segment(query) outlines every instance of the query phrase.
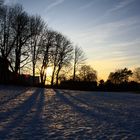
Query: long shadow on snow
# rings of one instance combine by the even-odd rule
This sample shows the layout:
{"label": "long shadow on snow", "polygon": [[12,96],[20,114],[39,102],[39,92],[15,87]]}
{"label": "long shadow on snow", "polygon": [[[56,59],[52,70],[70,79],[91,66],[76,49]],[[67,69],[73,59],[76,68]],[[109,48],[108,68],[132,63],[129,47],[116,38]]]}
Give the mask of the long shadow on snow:
{"label": "long shadow on snow", "polygon": [[85,97],[83,101],[83,97],[81,100],[80,98],[70,94],[70,93],[64,91],[64,95],[65,93],[70,99],[75,100],[75,101],[81,103],[79,104],[83,104],[95,110],[95,109],[99,111],[100,112],[110,113],[113,114],[113,113],[118,115],[118,113],[121,113],[117,110],[112,110],[108,108],[106,107],[108,106],[100,106],[99,102],[98,104],[94,101],[95,102],[94,105],[90,105],[92,104],[88,103],[88,99],[86,102],[85,99],[86,101]]}
{"label": "long shadow on snow", "polygon": [[65,95],[61,93],[57,90],[53,90],[56,92],[56,96],[64,103],[72,107],[74,111],[81,113],[83,114],[81,115],[87,116],[91,118],[96,117],[98,117],[98,119],[102,119],[102,117],[101,117],[93,111],[87,110],[86,108],[79,106],[73,102],[68,99]]}
{"label": "long shadow on snow", "polygon": [[[36,97],[37,99],[38,91],[37,89],[32,95],[28,97],[28,99],[23,102],[23,103],[16,107],[12,109],[7,112],[4,112],[0,113],[0,122],[5,120],[2,119],[7,119],[7,118],[12,116],[20,111],[27,106],[25,105],[28,104],[30,101],[35,99]],[[22,93],[23,94],[25,91]],[[19,96],[18,94],[17,96]]]}
{"label": "long shadow on snow", "polygon": [[[79,104],[74,103],[74,101],[75,100],[79,101],[80,102],[85,104],[88,105],[88,103],[86,103],[80,99],[77,99],[79,98],[73,96],[68,93],[64,93],[64,94],[59,92],[58,90],[55,90],[56,94],[57,97],[66,104],[72,107],[74,111],[75,111],[81,114],[86,117],[89,117],[91,119],[95,119],[99,122],[101,123],[105,121],[109,124],[111,123],[109,122],[114,123],[114,127],[119,128],[126,129],[124,130],[132,131],[135,135],[139,136],[140,132],[139,134],[139,129],[136,131],[134,131],[135,127],[137,128],[137,123],[136,123],[133,121],[134,117],[133,119],[134,114],[132,114],[128,117],[129,116],[124,116],[122,119],[122,115],[119,112],[114,110],[114,111],[108,108],[95,106],[96,107],[91,110],[89,110],[84,107],[77,105]],[[100,109],[98,110],[104,113],[97,112],[96,109]],[[72,99],[75,99],[73,100],[71,102],[70,98],[74,98]],[[128,127],[128,121],[129,123],[130,124]],[[124,121],[125,118],[127,121]],[[67,97],[66,95],[68,95],[69,96]],[[68,97],[71,97],[69,98]]]}
{"label": "long shadow on snow", "polygon": [[11,101],[12,100],[16,98],[27,91],[29,88],[27,88],[23,90],[14,94],[13,96],[11,92],[11,96],[10,96],[4,100],[2,101],[0,101],[0,106]]}
{"label": "long shadow on snow", "polygon": [[[130,112],[130,114],[134,114],[133,115],[135,114],[131,113],[132,112],[132,108],[130,111],[128,107],[127,111],[126,108],[115,108],[113,106],[113,110],[112,107],[109,107],[110,102],[109,101],[111,100],[113,103],[111,96],[113,96],[113,92],[112,95],[103,96],[104,95],[106,94],[102,94],[102,97],[100,94],[96,95],[98,94],[88,93],[87,92],[86,97],[84,95],[81,100],[79,97],[73,95],[67,91],[63,91],[65,95],[66,94],[69,98],[70,96],[70,99],[73,99],[78,102],[86,105],[94,109],[96,109],[100,112],[106,113],[107,115],[109,114],[115,116],[122,115],[120,116],[124,115],[124,111],[126,111]],[[94,94],[95,98],[95,100],[93,99],[91,100],[90,96],[92,95],[93,96]],[[88,101],[90,98],[90,102],[93,100],[94,104],[90,104]],[[107,105],[102,103],[105,101],[107,103],[108,103]],[[120,99],[120,98],[115,99],[117,98],[115,97],[114,96],[114,100]],[[100,97],[101,98],[97,98],[96,100],[96,97]],[[119,100],[118,101],[118,103],[120,103]],[[87,96],[89,98],[86,98]],[[124,103],[124,98],[123,101]],[[126,103],[126,98],[125,101]],[[126,109],[124,110],[122,109]],[[132,100],[132,97],[131,98]],[[130,101],[129,102],[130,104]]]}
{"label": "long shadow on snow", "polygon": [[15,128],[19,126],[22,121],[27,115],[31,109],[36,103],[37,98],[40,92],[40,89],[37,89],[24,103],[17,107],[12,110],[13,111],[7,112],[7,114],[5,114],[5,117],[6,119],[8,114],[9,118],[11,115],[16,114],[17,114],[15,118],[11,118],[13,119],[12,122],[8,123],[4,128],[1,132],[0,130],[0,138],[2,139],[6,138],[7,135]]}
{"label": "long shadow on snow", "polygon": [[36,105],[36,111],[32,117],[31,116],[30,120],[27,120],[25,125],[24,123],[24,125],[25,127],[21,130],[24,131],[29,132],[28,134],[24,134],[23,132],[22,138],[25,139],[35,139],[36,135],[38,138],[43,136],[44,134],[45,136],[47,131],[43,129],[44,123],[42,119],[42,114],[45,101],[44,89],[43,88],[41,89],[40,90],[39,98]]}
{"label": "long shadow on snow", "polygon": [[[63,101],[64,103],[69,105],[70,106],[76,111],[83,114],[85,116],[89,116],[87,117],[93,118],[93,117],[98,119],[100,121],[108,121],[106,122],[110,121],[108,122],[112,121],[112,118],[110,117],[116,117],[117,114],[117,116],[122,114],[118,114],[119,112],[115,110],[112,110],[108,108],[104,107],[100,107],[100,106],[98,107],[97,105],[93,106],[90,105],[84,101],[67,93],[66,94],[70,97],[69,99],[65,94],[65,93],[63,94],[61,93],[57,90],[55,90],[57,97]],[[78,104],[74,103],[74,101],[75,100],[79,101],[81,103],[85,104],[90,107],[93,107],[91,111],[91,108],[90,110],[85,108],[86,107],[79,106]],[[70,99],[71,98],[73,98],[74,99],[72,102]],[[97,110],[99,111],[96,111]],[[111,115],[113,116],[110,116]]]}

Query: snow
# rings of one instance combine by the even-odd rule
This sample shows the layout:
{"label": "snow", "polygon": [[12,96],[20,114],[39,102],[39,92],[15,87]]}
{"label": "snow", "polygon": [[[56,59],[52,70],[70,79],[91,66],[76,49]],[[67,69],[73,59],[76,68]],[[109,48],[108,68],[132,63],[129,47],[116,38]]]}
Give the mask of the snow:
{"label": "snow", "polygon": [[23,139],[28,140],[52,139],[56,140],[69,139],[85,140],[98,139],[98,140],[103,139],[113,139],[117,140],[121,139],[126,140],[140,140],[140,95],[132,93],[98,92],[73,91],[67,90],[58,90],[38,88],[28,87],[2,86],[0,86],[0,140],[16,140]]}

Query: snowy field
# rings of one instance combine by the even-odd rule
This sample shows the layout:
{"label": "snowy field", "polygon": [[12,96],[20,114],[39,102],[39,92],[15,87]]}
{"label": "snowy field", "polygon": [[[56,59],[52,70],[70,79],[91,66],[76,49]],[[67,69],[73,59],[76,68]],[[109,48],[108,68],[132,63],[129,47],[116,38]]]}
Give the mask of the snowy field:
{"label": "snowy field", "polygon": [[45,89],[37,88],[4,86],[0,86],[0,140],[25,140],[51,140],[49,139],[60,140],[66,139],[73,140],[73,139],[80,140],[93,140],[91,139],[104,140],[108,139],[115,140],[140,140],[140,95],[136,94],[126,93],[90,92],[62,90]]}

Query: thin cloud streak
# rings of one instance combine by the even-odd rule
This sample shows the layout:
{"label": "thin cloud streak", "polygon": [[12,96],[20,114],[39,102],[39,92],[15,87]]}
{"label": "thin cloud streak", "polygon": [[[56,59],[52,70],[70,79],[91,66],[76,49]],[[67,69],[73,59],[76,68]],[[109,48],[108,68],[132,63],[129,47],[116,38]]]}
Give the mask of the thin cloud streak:
{"label": "thin cloud streak", "polygon": [[94,4],[94,0],[93,1],[84,5],[79,8],[79,10],[84,10],[89,8]]}
{"label": "thin cloud streak", "polygon": [[10,0],[4,0],[4,4],[9,4],[10,2]]}
{"label": "thin cloud streak", "polygon": [[[92,22],[97,24],[97,23],[101,23],[105,21],[104,20],[107,18],[110,18],[111,17],[113,13],[118,12],[122,9],[125,11],[128,5],[129,7],[130,5],[130,4],[135,2],[137,0],[125,0],[121,1],[115,6],[111,8],[105,10],[103,14],[99,16],[97,17],[99,18],[95,18],[93,21],[91,20],[91,23],[88,24],[91,25],[92,23]],[[89,7],[93,6],[89,4]],[[86,5],[85,8],[86,10]],[[93,3],[92,1],[91,3]]]}
{"label": "thin cloud streak", "polygon": [[119,3],[119,4],[112,8],[113,9],[108,10],[108,13],[114,12],[119,10],[127,6],[136,0],[124,0],[120,2]]}
{"label": "thin cloud streak", "polygon": [[131,28],[139,26],[140,22],[137,17],[134,17],[125,19],[119,21],[111,22],[100,24],[91,28],[86,29],[85,31],[81,31],[77,32],[75,36],[76,36],[76,38],[83,40],[84,37],[84,41],[86,40],[91,41],[89,40],[94,40],[94,44],[97,43],[106,43],[103,41],[105,41],[109,40],[112,36],[119,35],[123,34],[121,33],[126,33],[128,29],[132,29]]}
{"label": "thin cloud streak", "polygon": [[49,5],[48,4],[47,11],[49,11],[54,8],[63,3],[65,0],[56,0],[53,2]]}
{"label": "thin cloud streak", "polygon": [[18,2],[18,0],[4,0],[4,3],[5,5],[10,4],[14,4]]}

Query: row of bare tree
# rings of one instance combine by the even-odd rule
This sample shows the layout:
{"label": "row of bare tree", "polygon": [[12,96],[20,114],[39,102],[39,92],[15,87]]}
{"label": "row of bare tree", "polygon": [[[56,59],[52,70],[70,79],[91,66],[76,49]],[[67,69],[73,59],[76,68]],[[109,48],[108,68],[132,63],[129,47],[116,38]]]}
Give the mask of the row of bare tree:
{"label": "row of bare tree", "polygon": [[[58,84],[59,79],[61,70],[65,67],[73,66],[73,74],[72,79],[75,80],[77,79],[77,72],[81,63],[82,65],[85,60],[85,56],[83,51],[79,46],[74,46],[68,38],[61,33],[53,30],[49,28],[40,16],[34,15],[30,15],[24,10],[22,6],[17,4],[12,6],[3,5],[1,1],[0,12],[0,56],[3,61],[8,62],[8,66],[9,66],[11,71],[17,75],[21,73],[25,68],[32,68],[33,82],[35,76],[38,71],[40,74],[41,83],[44,85],[47,77],[46,69],[51,66],[53,70],[51,78],[51,85]],[[89,66],[84,66],[82,70],[88,69],[90,76],[86,77],[87,75],[82,79],[89,79],[92,74],[93,80],[97,79],[96,71],[95,71]],[[2,72],[6,74],[6,71]]]}
{"label": "row of bare tree", "polygon": [[[97,73],[91,66],[83,64],[86,60],[85,55],[82,49],[78,46],[74,46],[68,38],[61,33],[50,29],[40,16],[36,15],[30,15],[24,10],[22,6],[17,4],[13,6],[8,6],[3,4],[3,0],[0,0],[0,58],[5,65],[3,65],[3,74],[6,78],[8,67],[10,67],[10,69],[15,75],[19,75],[21,73],[26,70],[31,71],[33,76],[33,82],[35,79],[35,75],[39,72],[41,83],[44,85],[46,81],[47,75],[46,71],[48,67],[52,67],[51,81],[51,85],[58,84],[60,79],[66,80],[68,76],[74,81],[97,81]],[[114,83],[118,83],[124,81],[128,81],[129,77],[132,75],[132,71],[127,69],[123,69],[110,74],[108,78],[110,80]],[[139,82],[140,72],[138,68],[134,73],[135,77]],[[64,73],[61,72],[69,67],[73,67]]]}

